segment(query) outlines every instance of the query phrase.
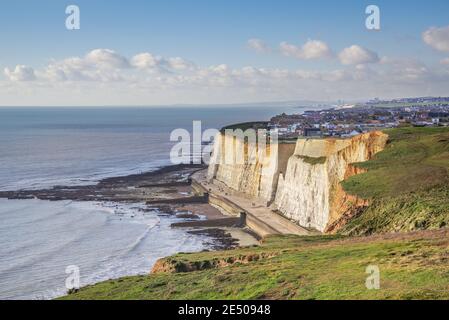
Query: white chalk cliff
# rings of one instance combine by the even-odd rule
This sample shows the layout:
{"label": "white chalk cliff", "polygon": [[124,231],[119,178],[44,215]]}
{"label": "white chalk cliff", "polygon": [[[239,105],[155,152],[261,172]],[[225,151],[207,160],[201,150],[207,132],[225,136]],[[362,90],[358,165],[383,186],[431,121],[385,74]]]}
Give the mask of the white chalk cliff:
{"label": "white chalk cliff", "polygon": [[215,139],[213,151],[208,170],[208,176],[209,180],[215,179],[224,183],[230,188],[256,198],[270,204],[274,199],[278,181],[279,175],[286,170],[288,159],[295,149],[295,144],[268,144],[261,146],[254,144],[249,145],[237,137],[221,134],[219,134]]}
{"label": "white chalk cliff", "polygon": [[[366,205],[366,201],[346,194],[339,183],[352,175],[362,172],[350,164],[369,160],[375,154],[384,149],[388,138],[386,134],[376,131],[345,139],[298,139],[296,143],[283,143],[267,145],[264,149],[244,142],[239,138],[222,134],[216,138],[208,173],[210,181],[216,179],[231,188],[252,197],[262,200],[280,213],[303,226],[326,232],[336,228],[340,219],[356,206]],[[243,157],[244,161],[237,161]]]}

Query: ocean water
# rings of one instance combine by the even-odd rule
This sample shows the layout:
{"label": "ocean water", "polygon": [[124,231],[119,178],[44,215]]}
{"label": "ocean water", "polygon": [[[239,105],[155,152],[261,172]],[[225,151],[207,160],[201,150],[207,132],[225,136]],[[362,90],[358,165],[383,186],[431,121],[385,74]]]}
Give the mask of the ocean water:
{"label": "ocean water", "polygon": [[105,177],[144,171],[169,164],[169,152],[174,143],[170,141],[170,132],[178,127],[192,131],[192,121],[202,121],[202,129],[213,128],[218,129],[227,124],[246,121],[265,120],[278,113],[299,111],[298,109],[288,108],[253,107],[249,108],[166,108],[0,108],[0,190],[40,188],[61,184],[88,184]]}
{"label": "ocean water", "polygon": [[[219,128],[227,124],[246,121],[267,120],[273,115],[283,112],[299,112],[294,108],[253,107],[231,108],[206,107],[196,108],[0,108],[0,190],[34,189],[59,185],[92,184],[102,178],[151,170],[169,164],[169,152],[175,142],[170,142],[170,132],[178,127],[192,131],[192,121],[201,120],[203,129]],[[208,247],[208,238],[189,234],[183,230],[174,230],[169,227],[177,217],[161,217],[155,212],[144,212],[139,209],[140,204],[120,205],[113,203],[98,203],[65,201],[53,202],[34,200],[0,200],[0,299],[49,299],[65,293],[66,267],[72,265],[79,267],[81,286],[121,276],[148,273],[156,259],[178,252],[198,251]]]}
{"label": "ocean water", "polygon": [[66,267],[75,266],[79,269],[81,286],[123,276],[148,273],[157,259],[178,252],[188,252],[199,251],[208,247],[206,237],[193,236],[184,231],[170,228],[170,224],[177,221],[177,217],[158,217],[156,212],[142,212],[138,210],[139,205],[122,205],[99,203],[65,201],[53,202],[34,200],[0,200],[0,215],[2,220],[0,230],[2,242],[0,249],[0,299],[48,299],[62,295],[67,291],[65,284],[70,273],[66,273]]}

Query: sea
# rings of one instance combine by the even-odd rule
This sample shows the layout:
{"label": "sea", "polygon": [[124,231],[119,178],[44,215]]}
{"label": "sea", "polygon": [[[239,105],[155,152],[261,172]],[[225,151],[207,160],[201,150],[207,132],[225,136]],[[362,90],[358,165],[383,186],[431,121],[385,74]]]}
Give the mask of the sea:
{"label": "sea", "polygon": [[[200,121],[203,130],[240,122],[264,120],[281,113],[300,113],[302,109],[291,106],[266,106],[260,107],[216,106],[144,107],[0,107],[0,190],[38,189],[61,185],[85,185],[94,184],[103,178],[150,171],[170,164],[170,150],[177,141],[170,141],[170,135],[176,128],[192,132],[193,121]],[[169,228],[178,218],[140,210],[142,204],[125,204],[98,202],[19,200],[0,199],[0,299],[50,299],[66,294],[66,283],[72,281],[75,274],[79,276],[81,286],[129,275],[147,274],[157,259],[178,252],[193,252],[207,249],[212,245],[205,236],[190,234],[183,230]]]}

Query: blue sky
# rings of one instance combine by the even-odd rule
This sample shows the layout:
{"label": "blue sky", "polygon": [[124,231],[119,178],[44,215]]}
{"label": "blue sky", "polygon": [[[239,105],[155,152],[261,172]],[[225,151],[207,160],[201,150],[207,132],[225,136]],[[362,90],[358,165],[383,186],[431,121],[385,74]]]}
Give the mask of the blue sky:
{"label": "blue sky", "polygon": [[[375,53],[380,59],[395,59],[395,73],[400,61],[413,61],[414,65],[422,64],[429,69],[441,69],[441,61],[449,56],[449,52],[424,42],[422,34],[432,27],[442,28],[435,35],[437,41],[445,41],[446,29],[449,24],[449,0],[415,1],[355,1],[349,0],[337,1],[261,0],[219,0],[111,1],[99,0],[57,1],[53,0],[27,1],[22,0],[8,1],[4,0],[0,12],[0,69],[8,68],[2,81],[21,82],[20,70],[13,74],[15,66],[26,66],[35,75],[25,84],[2,83],[0,90],[9,90],[0,105],[37,101],[41,104],[65,104],[60,98],[48,99],[43,98],[50,90],[63,85],[42,80],[49,64],[71,57],[83,57],[94,49],[108,49],[130,60],[138,53],[148,53],[163,57],[179,57],[193,63],[198,69],[225,64],[232,71],[249,66],[259,69],[310,72],[350,72],[355,67],[339,64],[339,53],[346,48],[356,45]],[[275,90],[265,79],[250,81],[246,93],[233,91],[233,84],[224,79],[217,88],[207,85],[208,90],[214,91],[209,100],[199,93],[201,85],[171,88],[165,88],[172,99],[161,99],[161,95],[141,95],[140,100],[123,99],[122,103],[129,104],[246,102],[262,100],[319,99],[320,83],[313,84],[317,93],[308,95],[306,91],[295,93],[293,88],[283,91],[274,84]],[[317,40],[329,47],[334,58],[324,59],[297,58],[300,54],[286,54],[278,51],[280,43],[285,42],[299,48],[310,40]],[[371,3],[379,6],[381,14],[381,31],[368,31],[365,27],[365,7]],[[65,28],[65,7],[71,4],[79,5],[81,12],[81,30],[69,31]],[[78,91],[80,104],[89,104],[80,83],[74,83],[74,78],[68,77],[73,90],[65,88],[65,93],[75,95]],[[336,86],[322,99],[361,99],[358,95],[349,96],[345,90],[340,97],[334,94],[340,90]],[[252,50],[248,45],[249,39],[258,39],[271,49],[263,53]],[[158,76],[152,70],[137,84],[135,78],[132,86],[150,85]],[[405,88],[403,83],[397,83],[398,95],[416,92],[416,84]],[[93,104],[108,104],[110,100],[87,93]],[[443,89],[430,87],[428,82],[422,93],[442,94]],[[368,99],[370,94],[382,95],[382,87],[363,91]],[[239,71],[234,71],[232,78],[242,92]],[[105,90],[115,87],[102,80],[97,84]],[[373,67],[373,62],[357,64],[359,70]],[[114,75],[117,79],[132,72],[115,70]],[[372,86],[382,81],[377,77],[365,85]],[[445,79],[445,74],[439,74],[430,80]],[[130,83],[125,81],[120,87],[123,91]],[[57,67],[67,73],[67,67]],[[235,94],[235,99],[224,99]],[[385,96],[390,96],[393,92],[385,92]],[[25,93],[29,98],[19,98]],[[48,86],[47,92],[41,86]],[[274,90],[269,96],[267,90]]]}

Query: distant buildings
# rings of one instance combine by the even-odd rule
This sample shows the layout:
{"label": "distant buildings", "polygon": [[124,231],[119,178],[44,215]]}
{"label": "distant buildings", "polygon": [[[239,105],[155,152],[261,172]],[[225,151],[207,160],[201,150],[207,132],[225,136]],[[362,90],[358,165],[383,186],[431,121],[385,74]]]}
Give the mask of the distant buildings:
{"label": "distant buildings", "polygon": [[291,138],[303,136],[306,137],[324,137],[328,136],[347,137],[353,136],[364,132],[407,125],[412,126],[449,126],[449,98],[441,98],[425,97],[423,98],[405,98],[386,101],[375,99],[363,104],[339,107],[323,110],[309,110],[301,114],[288,115],[284,113],[272,118],[269,123],[269,128],[277,132],[280,137]]}
{"label": "distant buildings", "polygon": [[304,130],[304,134],[302,134],[306,137],[320,137],[322,136],[322,132],[320,128],[305,128]]}

